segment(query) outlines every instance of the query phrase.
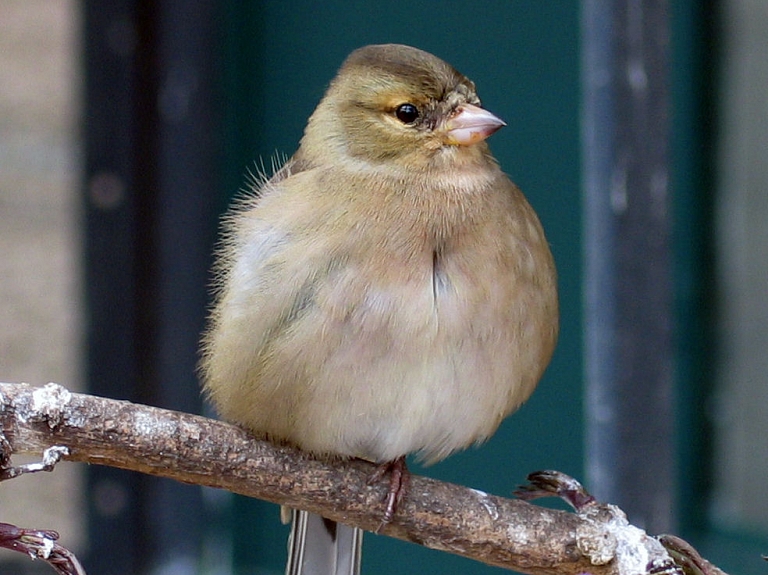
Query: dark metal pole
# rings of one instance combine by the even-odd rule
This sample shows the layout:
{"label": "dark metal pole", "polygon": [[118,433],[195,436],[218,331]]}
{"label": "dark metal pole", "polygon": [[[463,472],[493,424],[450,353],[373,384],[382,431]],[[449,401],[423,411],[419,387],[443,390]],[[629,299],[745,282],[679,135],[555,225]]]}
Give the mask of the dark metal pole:
{"label": "dark metal pole", "polygon": [[[211,253],[216,231],[215,212],[219,204],[218,175],[219,126],[215,112],[214,86],[216,45],[215,4],[209,0],[116,0],[84,3],[86,88],[85,92],[86,188],[86,295],[88,306],[88,380],[90,392],[190,412],[200,412],[201,396],[196,376],[198,340],[204,323]],[[90,571],[116,575],[153,572],[192,573],[198,571],[205,524],[201,488],[108,468],[94,467],[88,469]]]}
{"label": "dark metal pole", "polygon": [[585,240],[585,306],[587,445],[587,473],[589,486],[600,499],[619,505],[629,514],[631,521],[655,533],[671,530],[674,522],[674,465],[671,274],[670,250],[669,151],[669,15],[666,1],[619,0],[586,0],[583,5],[582,24],[583,115],[582,120]]}
{"label": "dark metal pole", "polygon": [[[86,374],[89,392],[110,397],[140,401],[139,383],[141,370],[138,330],[139,307],[136,295],[139,290],[136,237],[140,231],[137,201],[137,180],[134,168],[134,144],[139,130],[133,96],[137,90],[137,33],[133,0],[117,0],[110,2],[83,2],[85,40],[84,45],[84,214],[85,226],[84,251],[86,314]],[[87,469],[88,536],[91,553],[86,559],[87,570],[105,575],[119,575],[142,572],[144,555],[136,552],[146,545],[141,528],[143,478],[139,475],[108,467],[94,466]]]}

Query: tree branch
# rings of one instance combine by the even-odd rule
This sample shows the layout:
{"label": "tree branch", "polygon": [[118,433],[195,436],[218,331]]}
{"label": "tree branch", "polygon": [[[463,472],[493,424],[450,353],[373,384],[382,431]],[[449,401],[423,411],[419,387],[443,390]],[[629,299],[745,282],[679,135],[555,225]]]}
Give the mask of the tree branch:
{"label": "tree branch", "polygon": [[[676,568],[661,543],[628,523],[622,512],[613,506],[596,504],[574,514],[553,510],[414,475],[407,495],[391,524],[380,525],[387,482],[368,484],[375,465],[359,460],[329,462],[317,460],[295,449],[257,440],[238,427],[198,416],[71,392],[53,383],[37,389],[23,384],[0,383],[0,430],[13,453],[39,453],[55,445],[63,448],[54,451],[65,460],[106,465],[221,489],[317,513],[334,520],[498,566],[535,575],[550,574],[636,575],[640,573],[677,573]],[[9,453],[0,456],[0,467],[10,468]]]}

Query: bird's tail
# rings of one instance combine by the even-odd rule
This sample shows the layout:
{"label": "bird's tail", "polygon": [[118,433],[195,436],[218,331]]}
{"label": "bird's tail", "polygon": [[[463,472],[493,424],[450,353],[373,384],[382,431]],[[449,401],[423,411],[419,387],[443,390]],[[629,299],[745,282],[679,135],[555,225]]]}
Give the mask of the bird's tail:
{"label": "bird's tail", "polygon": [[340,524],[315,514],[299,510],[293,510],[286,575],[360,575],[361,550],[363,531],[359,529]]}

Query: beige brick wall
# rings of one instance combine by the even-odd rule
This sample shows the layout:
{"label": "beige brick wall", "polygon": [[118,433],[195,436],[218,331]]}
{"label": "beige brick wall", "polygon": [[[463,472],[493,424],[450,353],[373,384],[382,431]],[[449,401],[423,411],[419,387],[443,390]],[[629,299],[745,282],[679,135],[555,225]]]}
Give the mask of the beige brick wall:
{"label": "beige brick wall", "polygon": [[[78,124],[80,79],[79,46],[80,37],[79,4],[72,0],[0,0],[0,381],[42,384],[53,380],[75,390],[81,386],[81,315],[78,194],[80,151]],[[0,484],[0,520],[26,527],[58,529],[63,544],[82,551],[84,502],[81,491],[83,467],[64,463],[54,473],[23,477]],[[6,552],[0,555],[0,561],[19,555]]]}

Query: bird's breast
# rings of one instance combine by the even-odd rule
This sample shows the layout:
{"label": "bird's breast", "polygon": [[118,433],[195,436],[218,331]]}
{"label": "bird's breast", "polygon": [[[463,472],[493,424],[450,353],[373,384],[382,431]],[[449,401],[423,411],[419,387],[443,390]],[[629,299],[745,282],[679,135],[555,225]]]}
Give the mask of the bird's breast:
{"label": "bird's breast", "polygon": [[507,199],[474,211],[468,199],[452,195],[386,196],[387,190],[366,189],[368,202],[352,200],[339,209],[339,204],[295,203],[267,215],[264,203],[251,216],[228,287],[217,310],[218,329],[213,332],[210,345],[228,356],[220,380],[242,382],[234,394],[225,386],[208,385],[224,416],[262,433],[291,442],[308,451],[386,461],[414,451],[433,461],[490,436],[503,418],[529,396],[549,359],[557,330],[557,309],[552,262],[544,238],[529,208],[511,216]]}

